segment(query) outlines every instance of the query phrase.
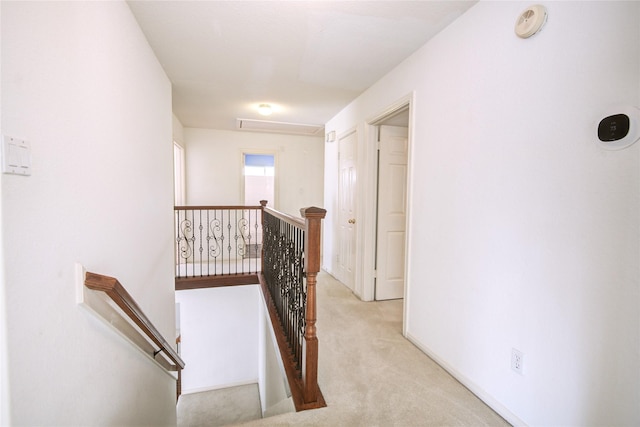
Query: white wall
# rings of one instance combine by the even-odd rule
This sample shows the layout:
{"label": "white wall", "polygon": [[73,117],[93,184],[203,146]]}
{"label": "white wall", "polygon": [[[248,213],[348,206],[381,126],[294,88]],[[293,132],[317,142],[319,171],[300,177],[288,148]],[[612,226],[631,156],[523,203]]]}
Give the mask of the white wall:
{"label": "white wall", "polygon": [[188,367],[183,371],[182,384],[184,394],[258,382],[258,366],[260,291],[257,285],[251,285],[176,291],[176,300],[180,305],[181,347],[181,355]]}
{"label": "white wall", "polygon": [[173,140],[177,143],[184,148],[185,145],[184,140],[184,128],[182,124],[178,118],[173,113],[172,118],[172,130]]}
{"label": "white wall", "polygon": [[193,393],[254,383],[258,384],[263,416],[270,416],[285,412],[295,411],[290,395],[286,376],[264,298],[258,285],[248,285],[177,291],[176,300],[180,305],[181,347],[181,356],[188,367],[183,371],[182,382],[182,390],[184,394]]}
{"label": "white wall", "polygon": [[259,385],[261,406],[263,417],[268,417],[287,412],[295,412],[295,408],[277,341],[264,296],[260,293],[259,316],[260,316],[258,328],[260,332],[259,361],[258,371],[259,373]]}
{"label": "white wall", "polygon": [[[261,133],[185,128],[184,133],[186,145],[187,205],[242,205],[242,150],[275,151],[277,158],[276,172],[279,188],[275,209],[300,217],[299,208],[313,206],[323,207],[323,144],[323,138]],[[270,200],[269,206],[275,207]]]}
{"label": "white wall", "polygon": [[117,277],[168,340],[175,336],[173,288],[171,86],[125,2],[2,2],[2,133],[31,141],[33,174],[29,177],[6,175],[2,177],[2,218],[7,314],[11,425],[175,425],[175,380],[127,342],[75,303],[74,264],[78,261],[91,271]]}
{"label": "white wall", "polygon": [[[9,406],[8,373],[8,353],[6,345],[6,325],[7,323],[6,314],[5,293],[6,285],[4,265],[4,245],[0,244],[0,425],[8,425],[10,422]],[[4,224],[2,220],[2,198],[0,195],[0,242],[3,242],[3,232]],[[0,42],[0,82],[2,74],[2,45]],[[0,35],[2,32],[2,6],[0,3]],[[0,123],[2,123],[2,104],[0,101]],[[2,99],[2,86],[0,83],[0,99]],[[0,189],[2,186],[2,174],[0,174]]]}
{"label": "white wall", "polygon": [[[640,423],[640,352],[639,195],[639,143],[623,151],[606,151],[597,146],[595,128],[604,111],[615,104],[640,106],[640,2],[545,2],[550,17],[543,31],[529,40],[518,39],[512,30],[516,18],[529,2],[480,2],[330,121],[325,128],[341,133],[357,125],[360,136],[359,183],[368,180],[365,160],[374,158],[364,141],[364,121],[415,90],[411,131],[413,135],[408,264],[407,335],[512,422],[534,425],[635,425]],[[325,209],[337,209],[337,144],[326,144]],[[331,270],[337,245],[331,239],[332,218],[326,221],[324,261]],[[524,352],[524,376],[509,369],[512,347]]]}

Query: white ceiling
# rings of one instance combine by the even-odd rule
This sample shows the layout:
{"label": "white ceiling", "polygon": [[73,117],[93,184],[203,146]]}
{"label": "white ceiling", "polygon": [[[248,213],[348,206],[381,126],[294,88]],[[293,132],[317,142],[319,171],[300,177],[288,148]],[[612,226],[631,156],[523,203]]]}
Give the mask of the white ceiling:
{"label": "white ceiling", "polygon": [[[475,1],[214,1],[131,1],[129,5],[173,85],[173,111],[185,127],[236,129],[236,118],[267,120],[305,124],[324,124],[346,105],[473,5]],[[258,114],[256,108],[259,103],[270,103],[274,108],[274,113],[266,119]]]}

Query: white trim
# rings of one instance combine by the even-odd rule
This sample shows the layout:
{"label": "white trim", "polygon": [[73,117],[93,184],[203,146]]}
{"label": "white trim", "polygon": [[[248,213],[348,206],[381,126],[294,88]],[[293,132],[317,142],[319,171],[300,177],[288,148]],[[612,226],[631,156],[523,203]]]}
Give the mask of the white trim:
{"label": "white trim", "polygon": [[406,336],[408,329],[409,310],[410,290],[412,282],[411,277],[411,255],[410,250],[413,238],[412,227],[412,206],[414,182],[415,161],[414,150],[415,121],[416,101],[416,93],[413,91],[407,96],[409,109],[408,136],[408,151],[407,174],[406,226],[405,231],[406,235],[405,244],[405,288],[403,314],[403,334]]}
{"label": "white trim", "polygon": [[[173,152],[174,172],[173,176],[174,180],[174,202],[176,206],[186,205],[186,187],[185,150],[184,146],[174,139],[173,144]],[[179,159],[176,159],[176,153],[179,153]],[[179,169],[176,172],[176,162]]]}
{"label": "white trim", "polygon": [[194,388],[186,390],[183,389],[181,393],[182,395],[193,394],[203,392],[211,391],[228,388],[241,386],[255,384],[259,387],[258,382],[258,378],[254,379],[243,381],[224,384],[212,386]]}
{"label": "white trim", "polygon": [[410,255],[408,250],[411,236],[410,227],[410,208],[413,195],[412,191],[413,169],[413,145],[415,98],[415,91],[412,91],[383,110],[367,119],[365,125],[365,149],[370,157],[366,165],[367,170],[371,177],[365,184],[366,207],[365,211],[372,213],[372,218],[366,222],[364,231],[371,241],[371,244],[363,245],[364,251],[362,258],[362,279],[361,284],[363,301],[373,301],[375,297],[374,273],[376,260],[376,252],[375,248],[377,223],[377,178],[378,174],[377,165],[377,128],[380,123],[400,110],[408,107],[409,111],[408,132],[408,159],[407,182],[407,207],[405,253],[405,301],[403,313],[403,333],[405,333],[408,315],[406,311],[406,302],[410,280],[409,273],[409,263]]}
{"label": "white trim", "polygon": [[412,92],[404,96],[380,112],[367,119],[366,123],[370,125],[376,126],[386,119],[390,116],[402,109],[408,106],[410,108],[415,99],[415,91]]}
{"label": "white trim", "polygon": [[404,336],[413,344],[464,386],[510,424],[514,426],[526,426],[527,424],[477,384],[450,365],[411,334],[409,332]]}

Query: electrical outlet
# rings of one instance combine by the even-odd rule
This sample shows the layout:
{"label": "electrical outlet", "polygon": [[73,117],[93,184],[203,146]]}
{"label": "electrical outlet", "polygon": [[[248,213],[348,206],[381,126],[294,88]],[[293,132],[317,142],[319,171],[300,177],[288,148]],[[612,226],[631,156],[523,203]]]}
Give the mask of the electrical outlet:
{"label": "electrical outlet", "polygon": [[524,356],[522,352],[514,348],[512,348],[511,361],[511,366],[512,370],[522,375],[523,373],[523,360]]}

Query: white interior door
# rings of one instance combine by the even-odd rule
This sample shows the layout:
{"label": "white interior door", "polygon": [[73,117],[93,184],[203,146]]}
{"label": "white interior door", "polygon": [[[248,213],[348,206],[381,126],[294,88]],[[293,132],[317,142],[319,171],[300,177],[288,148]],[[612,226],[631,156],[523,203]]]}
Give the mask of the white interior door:
{"label": "white interior door", "polygon": [[404,294],[405,246],[406,234],[407,184],[408,137],[408,128],[395,126],[379,126],[378,208],[377,245],[376,258],[376,276],[375,299],[379,300],[403,298]]}
{"label": "white interior door", "polygon": [[339,243],[338,262],[338,279],[353,291],[355,284],[355,269],[356,229],[355,225],[356,221],[356,170],[357,148],[357,133],[353,132],[339,139],[339,234],[338,239]]}

